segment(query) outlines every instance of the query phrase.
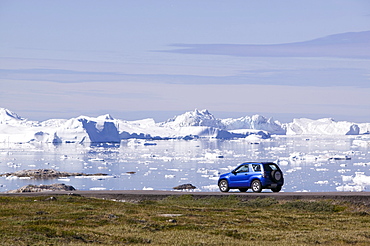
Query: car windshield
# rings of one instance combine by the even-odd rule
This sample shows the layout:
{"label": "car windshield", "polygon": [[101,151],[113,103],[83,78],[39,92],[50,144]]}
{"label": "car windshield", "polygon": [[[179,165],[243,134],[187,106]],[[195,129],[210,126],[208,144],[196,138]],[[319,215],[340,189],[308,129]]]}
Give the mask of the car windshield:
{"label": "car windshield", "polygon": [[249,170],[248,165],[244,165],[242,166],[241,166],[234,171],[238,173],[241,172],[248,172]]}

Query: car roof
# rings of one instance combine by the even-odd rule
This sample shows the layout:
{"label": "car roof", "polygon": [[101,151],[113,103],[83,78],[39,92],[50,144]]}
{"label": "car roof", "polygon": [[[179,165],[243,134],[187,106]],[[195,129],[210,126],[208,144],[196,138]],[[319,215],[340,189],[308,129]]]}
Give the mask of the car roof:
{"label": "car roof", "polygon": [[239,165],[250,164],[275,164],[276,166],[276,163],[270,162],[245,162]]}

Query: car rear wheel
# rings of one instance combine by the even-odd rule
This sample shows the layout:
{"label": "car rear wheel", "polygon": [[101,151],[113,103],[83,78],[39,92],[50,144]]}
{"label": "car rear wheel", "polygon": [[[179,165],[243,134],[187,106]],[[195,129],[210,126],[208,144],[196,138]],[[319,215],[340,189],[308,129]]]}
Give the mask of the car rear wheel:
{"label": "car rear wheel", "polygon": [[239,188],[239,191],[241,192],[245,192],[249,189],[247,188]]}
{"label": "car rear wheel", "polygon": [[227,192],[229,191],[229,187],[228,182],[227,180],[221,180],[219,183],[219,188],[221,192]]}
{"label": "car rear wheel", "polygon": [[251,185],[252,191],[255,192],[261,192],[262,190],[262,186],[259,180],[254,180]]}
{"label": "car rear wheel", "polygon": [[274,192],[278,192],[281,191],[282,187],[280,186],[275,187],[277,188],[272,188],[270,189]]}

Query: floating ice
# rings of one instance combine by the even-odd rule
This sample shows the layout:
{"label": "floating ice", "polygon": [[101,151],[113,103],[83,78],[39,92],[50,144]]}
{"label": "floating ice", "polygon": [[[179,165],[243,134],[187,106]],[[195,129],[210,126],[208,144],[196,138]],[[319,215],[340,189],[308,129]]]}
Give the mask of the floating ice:
{"label": "floating ice", "polygon": [[330,182],[326,180],[324,181],[320,181],[314,182],[315,184],[324,185],[328,184]]}
{"label": "floating ice", "polygon": [[367,176],[363,173],[365,172],[355,172],[356,176],[353,178],[353,182],[356,184],[361,185],[370,185],[370,176]]}
{"label": "floating ice", "polygon": [[315,170],[321,172],[328,171],[330,170],[326,168],[325,168],[318,168]]}
{"label": "floating ice", "polygon": [[212,191],[218,191],[219,189],[218,185],[215,184],[213,185],[202,186],[202,189]]}
{"label": "floating ice", "polygon": [[89,190],[93,190],[97,191],[101,190],[105,190],[108,188],[102,187],[92,187],[90,188],[89,189]]}
{"label": "floating ice", "polygon": [[336,187],[337,192],[338,191],[343,191],[358,192],[363,191],[363,187],[358,185],[351,185],[345,184],[347,185],[343,185]]}

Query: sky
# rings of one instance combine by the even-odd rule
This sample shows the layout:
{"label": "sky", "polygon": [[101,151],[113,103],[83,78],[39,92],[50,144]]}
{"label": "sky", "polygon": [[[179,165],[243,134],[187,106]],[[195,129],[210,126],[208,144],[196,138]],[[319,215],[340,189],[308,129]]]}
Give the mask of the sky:
{"label": "sky", "polygon": [[229,1],[213,0],[189,0],[185,1],[165,0],[109,0],[105,1],[91,0],[60,1],[38,0],[0,0],[0,106],[31,120],[44,120],[54,118],[70,118],[82,115],[95,116],[109,113],[115,118],[129,120],[152,118],[160,122],[193,109],[207,109],[217,118],[236,118],[258,114],[288,123],[294,118],[333,118],[338,121],[370,122],[370,0],[282,0],[233,0]]}

